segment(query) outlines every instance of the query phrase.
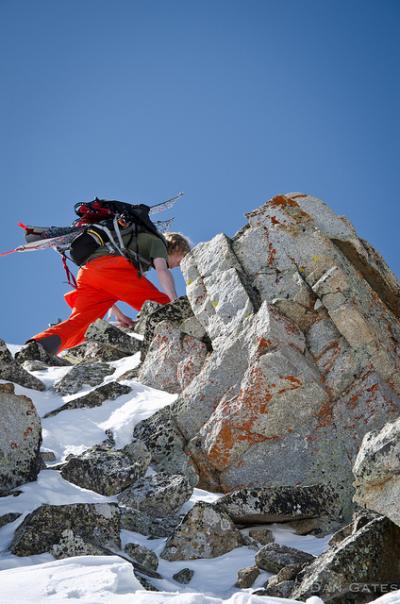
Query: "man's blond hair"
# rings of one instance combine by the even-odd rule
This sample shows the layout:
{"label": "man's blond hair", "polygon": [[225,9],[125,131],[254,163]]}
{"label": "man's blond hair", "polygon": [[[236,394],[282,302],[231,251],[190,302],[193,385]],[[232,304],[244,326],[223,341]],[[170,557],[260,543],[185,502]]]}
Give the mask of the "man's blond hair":
{"label": "man's blond hair", "polygon": [[191,249],[191,245],[189,240],[181,234],[176,232],[168,232],[163,234],[167,242],[167,246],[168,254],[181,253],[184,257]]}

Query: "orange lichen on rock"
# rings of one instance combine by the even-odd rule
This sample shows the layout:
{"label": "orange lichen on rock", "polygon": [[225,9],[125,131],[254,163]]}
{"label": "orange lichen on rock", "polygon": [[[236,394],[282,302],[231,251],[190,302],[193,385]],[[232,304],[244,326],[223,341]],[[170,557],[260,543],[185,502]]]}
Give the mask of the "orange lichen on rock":
{"label": "orange lichen on rock", "polygon": [[270,206],[275,207],[281,207],[286,206],[295,207],[299,207],[299,205],[292,199],[282,195],[278,195],[271,199],[269,203]]}

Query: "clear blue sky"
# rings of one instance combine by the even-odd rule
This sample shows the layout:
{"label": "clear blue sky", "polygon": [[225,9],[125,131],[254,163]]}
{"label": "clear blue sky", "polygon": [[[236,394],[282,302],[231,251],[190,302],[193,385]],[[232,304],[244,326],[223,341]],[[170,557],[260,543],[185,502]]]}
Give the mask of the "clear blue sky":
{"label": "clear blue sky", "polygon": [[[382,253],[393,270],[399,275],[399,198],[400,94],[399,77],[400,1],[394,0],[34,0],[0,0],[1,115],[0,180],[3,213],[1,252],[22,243],[23,233],[16,225],[20,220],[32,224],[69,224],[73,218],[73,203],[99,196],[151,204],[182,190],[187,194],[173,212],[175,229],[187,233],[196,244],[222,231],[231,236],[245,223],[244,214],[277,193],[300,191],[314,194],[351,220],[359,232]],[[0,337],[17,344],[68,313],[62,294],[68,289],[57,253],[46,251],[0,258],[2,297]]]}

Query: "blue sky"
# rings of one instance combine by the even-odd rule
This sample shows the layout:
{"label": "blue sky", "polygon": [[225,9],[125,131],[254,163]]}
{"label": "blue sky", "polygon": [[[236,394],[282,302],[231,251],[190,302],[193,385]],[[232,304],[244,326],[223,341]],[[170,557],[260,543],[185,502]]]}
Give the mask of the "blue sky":
{"label": "blue sky", "polygon": [[[187,195],[166,217],[175,216],[174,229],[187,233],[196,244],[222,231],[231,236],[245,223],[244,214],[278,193],[301,191],[316,195],[353,222],[360,235],[376,246],[396,273],[400,273],[398,249],[400,211],[398,197],[400,122],[399,48],[400,2],[393,0],[73,0],[0,0],[0,121],[0,178],[3,210],[1,252],[22,243],[22,231],[15,225],[20,221],[35,224],[69,224],[73,218],[73,203],[97,196],[146,203],[157,202],[183,189]],[[52,322],[69,314],[62,295],[68,289],[58,255],[50,251],[1,257],[2,307],[0,337],[11,343],[20,343]],[[178,276],[180,292],[184,282]]]}

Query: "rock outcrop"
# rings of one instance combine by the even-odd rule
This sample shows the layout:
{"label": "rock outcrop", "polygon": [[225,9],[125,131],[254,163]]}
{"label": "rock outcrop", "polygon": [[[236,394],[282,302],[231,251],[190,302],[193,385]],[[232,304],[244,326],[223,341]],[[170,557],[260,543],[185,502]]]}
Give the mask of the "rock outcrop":
{"label": "rock outcrop", "polygon": [[339,493],[345,514],[350,515],[352,493],[352,466],[365,432],[381,429],[386,422],[396,418],[400,410],[400,363],[399,284],[382,259],[355,231],[346,219],[337,216],[320,200],[300,193],[277,196],[248,215],[248,224],[232,238],[220,234],[208,242],[197,245],[182,263],[188,296],[194,315],[209,337],[212,349],[200,371],[185,388],[172,408],[176,423],[187,442],[186,448],[200,472],[200,486],[228,492],[237,487],[327,484]]}

